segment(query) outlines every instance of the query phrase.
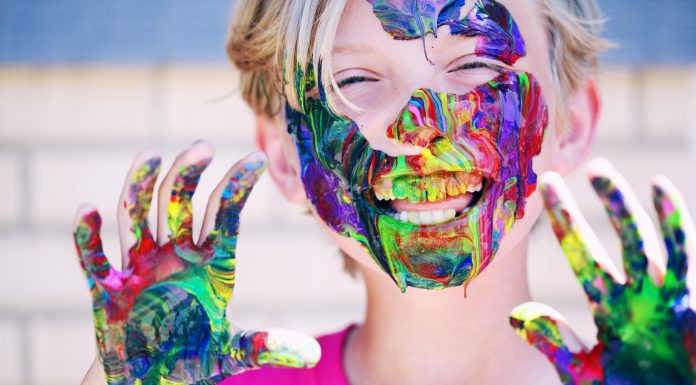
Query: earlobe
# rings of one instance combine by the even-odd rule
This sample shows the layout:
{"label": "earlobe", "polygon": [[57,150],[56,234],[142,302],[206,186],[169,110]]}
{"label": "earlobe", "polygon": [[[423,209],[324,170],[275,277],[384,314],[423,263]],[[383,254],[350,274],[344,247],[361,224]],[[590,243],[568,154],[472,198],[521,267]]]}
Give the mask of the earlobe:
{"label": "earlobe", "polygon": [[565,102],[566,108],[565,127],[557,133],[554,155],[554,169],[562,175],[566,175],[572,172],[586,160],[592,149],[595,137],[597,124],[601,108],[601,103],[598,89],[595,80],[592,76],[588,76],[578,89],[571,93]]}
{"label": "earlobe", "polygon": [[279,119],[275,119],[270,117],[256,115],[256,140],[258,147],[267,154],[268,160],[268,171],[275,184],[289,202],[298,204],[302,203],[306,200],[306,196],[299,172],[299,159],[290,138],[285,133],[283,127],[279,127],[282,123]]}

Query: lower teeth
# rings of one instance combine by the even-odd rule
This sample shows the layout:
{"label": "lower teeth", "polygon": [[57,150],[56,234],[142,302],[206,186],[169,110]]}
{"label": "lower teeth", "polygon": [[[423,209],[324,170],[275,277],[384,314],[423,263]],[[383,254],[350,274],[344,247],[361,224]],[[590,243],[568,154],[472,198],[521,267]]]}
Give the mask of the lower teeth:
{"label": "lower teeth", "polygon": [[402,222],[406,222],[419,225],[431,225],[446,222],[452,219],[456,216],[456,211],[453,209],[443,209],[445,210],[417,211],[412,211],[410,212],[406,211],[390,214],[391,217]]}

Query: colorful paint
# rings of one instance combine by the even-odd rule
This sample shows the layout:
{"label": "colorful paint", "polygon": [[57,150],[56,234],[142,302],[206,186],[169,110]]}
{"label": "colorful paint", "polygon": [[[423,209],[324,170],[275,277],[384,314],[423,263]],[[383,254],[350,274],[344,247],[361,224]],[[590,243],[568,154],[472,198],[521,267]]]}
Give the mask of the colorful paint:
{"label": "colorful paint", "polygon": [[693,227],[688,218],[688,212],[676,189],[655,184],[654,201],[668,255],[667,272],[661,287],[648,275],[644,236],[640,231],[635,215],[627,204],[625,198],[631,191],[622,191],[611,178],[600,176],[592,179],[593,186],[603,202],[613,225],[622,240],[624,267],[627,276],[625,282],[619,281],[595,260],[598,251],[591,246],[597,240],[578,224],[581,219],[573,203],[565,201],[556,184],[541,185],[546,207],[555,233],[567,258],[588,298],[598,330],[596,345],[591,350],[579,349],[572,351],[567,347],[558,327],[558,317],[552,309],[536,303],[524,304],[514,310],[510,321],[521,336],[547,356],[556,368],[564,384],[572,385],[591,384],[663,385],[692,384],[696,382],[696,316],[689,304],[689,290],[686,285],[687,251],[686,226]]}
{"label": "colorful paint", "polygon": [[214,228],[200,247],[192,239],[191,199],[207,161],[181,168],[176,176],[167,210],[170,240],[161,246],[157,245],[147,223],[147,217],[160,163],[158,157],[145,162],[132,174],[124,207],[128,209],[136,241],[130,250],[121,272],[112,268],[103,252],[100,236],[101,219],[96,211],[86,214],[78,224],[74,236],[82,268],[87,278],[93,301],[93,311],[98,349],[108,384],[188,384],[214,380],[260,366],[283,366],[298,367],[313,366],[319,358],[319,347],[313,339],[300,338],[286,331],[244,331],[234,334],[225,312],[235,284],[235,255],[240,212],[254,184],[265,168],[265,161],[253,156],[237,164],[222,193]]}
{"label": "colorful paint", "polygon": [[[302,111],[286,108],[289,130],[296,143],[301,161],[301,174],[307,194],[320,217],[336,232],[359,241],[404,292],[408,286],[436,289],[467,284],[490,263],[502,239],[515,221],[524,215],[525,200],[536,188],[536,176],[532,169],[532,159],[539,153],[547,120],[547,109],[539,84],[531,74],[504,70],[499,76],[464,95],[442,93],[427,89],[414,90],[409,102],[392,124],[385,128],[388,136],[397,142],[423,147],[419,155],[393,157],[371,147],[355,122],[330,110],[324,97],[326,90],[312,73],[297,69],[297,90],[307,90],[318,85],[320,99],[307,98],[300,92]],[[465,18],[459,18],[463,1],[375,1],[370,2],[385,31],[397,39],[416,39],[435,32],[438,26],[449,25],[453,34],[477,39],[476,55],[497,60],[510,65],[525,54],[524,43],[515,22],[505,7],[495,1],[479,0]],[[458,200],[461,210],[452,209],[429,212],[407,212],[394,209],[401,202],[417,203],[442,201],[447,198]]]}

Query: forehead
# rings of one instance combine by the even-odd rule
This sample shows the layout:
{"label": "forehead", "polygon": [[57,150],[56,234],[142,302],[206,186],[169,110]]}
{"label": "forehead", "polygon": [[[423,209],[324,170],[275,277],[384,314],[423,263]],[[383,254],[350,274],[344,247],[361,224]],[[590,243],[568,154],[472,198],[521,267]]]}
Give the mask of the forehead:
{"label": "forehead", "polygon": [[467,37],[474,37],[478,39],[477,50],[478,54],[495,58],[513,65],[519,58],[526,55],[525,45],[516,22],[506,7],[498,1],[490,0],[368,0],[374,14],[380,22],[384,30],[396,40],[424,39],[429,34],[436,36],[439,28],[447,25],[451,34]]}

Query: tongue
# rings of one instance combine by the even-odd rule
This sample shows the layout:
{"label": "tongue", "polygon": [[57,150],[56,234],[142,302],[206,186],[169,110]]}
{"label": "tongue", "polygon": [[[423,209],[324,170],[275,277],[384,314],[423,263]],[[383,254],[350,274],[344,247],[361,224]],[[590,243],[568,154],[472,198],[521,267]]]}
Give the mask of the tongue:
{"label": "tongue", "polygon": [[460,195],[453,197],[449,197],[441,201],[436,202],[412,203],[407,199],[399,199],[390,201],[392,207],[396,212],[409,211],[427,211],[436,210],[453,209],[457,212],[461,212],[466,208],[473,198],[472,194],[468,193],[466,194]]}

